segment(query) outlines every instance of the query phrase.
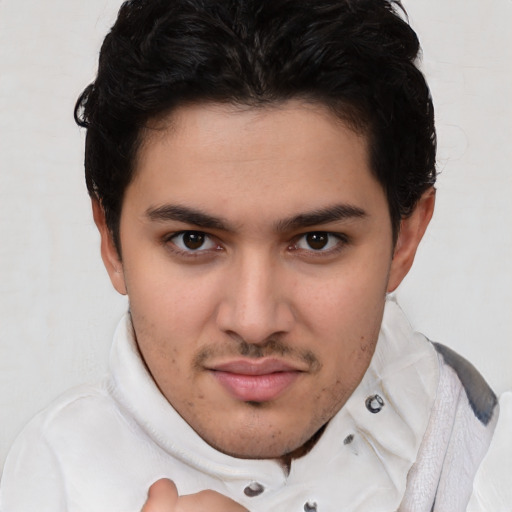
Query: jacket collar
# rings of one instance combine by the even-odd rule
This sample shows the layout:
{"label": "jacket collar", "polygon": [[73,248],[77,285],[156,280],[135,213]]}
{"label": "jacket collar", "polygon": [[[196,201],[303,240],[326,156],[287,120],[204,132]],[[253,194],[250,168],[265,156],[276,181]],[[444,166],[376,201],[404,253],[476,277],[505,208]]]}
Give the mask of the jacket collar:
{"label": "jacket collar", "polygon": [[[399,505],[405,490],[408,472],[415,460],[426,429],[436,393],[439,376],[438,360],[434,349],[424,336],[413,331],[399,306],[392,300],[388,299],[376,349],[370,365],[361,382],[347,402],[330,422],[319,441],[307,455],[294,461],[288,476],[279,464],[271,460],[247,460],[234,458],[217,451],[200,438],[172,407],[158,389],[140,357],[129,314],[125,314],[116,331],[110,360],[111,374],[111,391],[119,405],[133,418],[152,440],[173,457],[202,473],[226,482],[257,481],[273,493],[275,505],[279,511],[279,502],[292,492],[300,493],[306,485],[309,493],[317,493],[319,501],[335,492],[348,508],[365,510],[377,499],[381,510],[395,510]],[[319,472],[322,478],[311,477]],[[318,510],[329,510],[324,506]]]}

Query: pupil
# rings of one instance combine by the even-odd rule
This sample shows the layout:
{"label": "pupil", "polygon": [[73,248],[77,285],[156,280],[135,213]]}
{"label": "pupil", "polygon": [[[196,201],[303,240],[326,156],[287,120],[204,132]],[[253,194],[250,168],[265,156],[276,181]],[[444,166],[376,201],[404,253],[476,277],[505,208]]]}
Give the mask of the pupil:
{"label": "pupil", "polygon": [[328,241],[328,233],[317,232],[315,233],[311,233],[306,236],[307,242],[310,247],[315,250],[321,250],[327,245]]}
{"label": "pupil", "polygon": [[188,232],[183,235],[183,242],[185,246],[189,249],[199,249],[204,243],[205,235],[201,233],[193,232]]}

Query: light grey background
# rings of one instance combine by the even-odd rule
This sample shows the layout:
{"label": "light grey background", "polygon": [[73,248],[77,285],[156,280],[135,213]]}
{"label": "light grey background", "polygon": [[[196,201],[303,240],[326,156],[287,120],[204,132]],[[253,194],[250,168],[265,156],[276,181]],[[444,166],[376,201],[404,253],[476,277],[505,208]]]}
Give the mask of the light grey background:
{"label": "light grey background", "polygon": [[[70,386],[99,378],[105,372],[112,332],[127,303],[112,290],[99,256],[99,239],[93,224],[82,175],[83,134],[74,124],[71,113],[78,94],[94,77],[98,48],[120,5],[120,0],[0,0],[0,449],[0,466],[17,432],[33,414]],[[420,250],[414,269],[396,294],[414,326],[432,338],[449,345],[474,362],[498,393],[512,388],[512,117],[512,0],[409,0],[404,2],[424,47],[423,69],[428,76],[436,106],[440,150],[437,212]]]}

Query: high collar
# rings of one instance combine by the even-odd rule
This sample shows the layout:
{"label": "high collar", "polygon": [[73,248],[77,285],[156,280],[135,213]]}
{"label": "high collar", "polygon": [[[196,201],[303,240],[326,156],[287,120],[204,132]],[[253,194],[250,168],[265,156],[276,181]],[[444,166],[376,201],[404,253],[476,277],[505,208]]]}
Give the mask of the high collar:
{"label": "high collar", "polygon": [[[421,441],[425,432],[436,393],[439,375],[437,356],[431,344],[420,334],[413,332],[399,305],[388,299],[376,349],[370,365],[361,382],[345,405],[332,419],[318,442],[307,455],[294,461],[289,475],[285,473],[280,464],[272,460],[249,460],[234,458],[216,450],[205,442],[181,417],[159,391],[141,358],[135,339],[129,313],[124,317],[116,331],[110,359],[112,393],[119,404],[164,451],[200,472],[225,482],[256,481],[274,493],[277,510],[285,485],[289,493],[295,488],[297,493],[307,484],[309,495],[314,491],[321,501],[324,490],[333,486],[346,505],[353,504],[349,509],[363,510],[377,499],[383,510],[395,510],[399,505],[405,490],[407,474],[416,458]],[[311,478],[318,469],[326,476],[321,478]]]}

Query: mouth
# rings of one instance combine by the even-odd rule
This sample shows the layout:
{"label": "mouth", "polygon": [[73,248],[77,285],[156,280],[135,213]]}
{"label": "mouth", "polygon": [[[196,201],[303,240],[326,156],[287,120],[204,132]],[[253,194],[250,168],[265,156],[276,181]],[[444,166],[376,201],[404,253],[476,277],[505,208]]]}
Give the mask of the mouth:
{"label": "mouth", "polygon": [[232,397],[238,400],[246,402],[268,402],[276,399],[286,391],[304,371],[277,359],[265,359],[253,360],[242,359],[224,363],[208,368],[211,374]]}

